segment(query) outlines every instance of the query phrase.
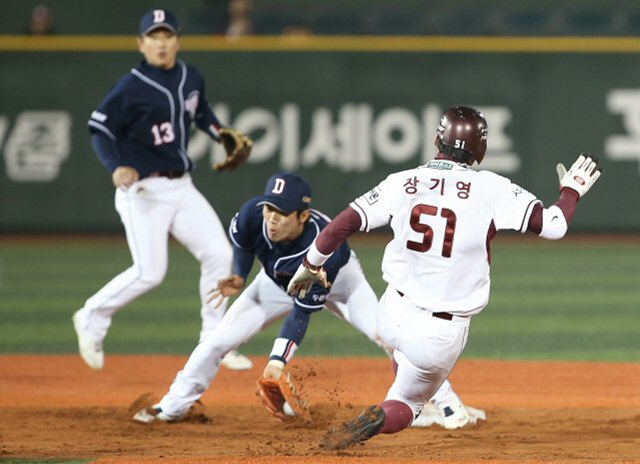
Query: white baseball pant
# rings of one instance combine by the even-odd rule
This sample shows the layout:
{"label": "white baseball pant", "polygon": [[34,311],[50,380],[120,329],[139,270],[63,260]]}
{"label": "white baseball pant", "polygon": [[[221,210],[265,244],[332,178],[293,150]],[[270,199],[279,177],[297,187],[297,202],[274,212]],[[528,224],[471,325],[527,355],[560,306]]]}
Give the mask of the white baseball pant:
{"label": "white baseball pant", "polygon": [[453,316],[453,320],[448,320],[432,317],[432,313],[411,303],[408,299],[403,297],[393,287],[388,287],[378,304],[378,321],[380,335],[385,342],[395,349],[394,358],[398,364],[397,376],[387,394],[386,400],[398,400],[410,406],[415,416],[422,410],[424,403],[434,396],[439,389],[451,389],[446,380],[460,356],[467,342],[470,322],[470,317]]}
{"label": "white baseball pant", "polygon": [[195,187],[189,173],[180,178],[150,177],[136,182],[127,190],[116,189],[115,206],[125,228],[127,240],[134,265],[115,277],[87,301],[79,313],[81,322],[89,333],[98,340],[104,339],[111,324],[112,316],[120,309],[138,297],[160,284],[165,277],[168,265],[168,246],[169,234],[186,247],[201,264],[201,273],[199,287],[202,323],[201,339],[215,329],[224,314],[225,307],[215,310],[212,304],[206,304],[207,292],[216,286],[219,280],[229,275],[232,262],[232,250],[223,227],[214,209]]}
{"label": "white baseball pant", "polygon": [[[218,326],[195,348],[185,366],[177,375],[169,391],[161,400],[160,406],[165,413],[171,416],[179,416],[187,412],[190,406],[202,396],[217,374],[222,359],[229,351],[250,340],[253,336],[293,309],[293,298],[278,286],[261,270],[252,282],[233,303]],[[339,272],[324,306],[369,337],[374,343],[378,340],[376,316],[377,297],[365,278],[355,253]]]}

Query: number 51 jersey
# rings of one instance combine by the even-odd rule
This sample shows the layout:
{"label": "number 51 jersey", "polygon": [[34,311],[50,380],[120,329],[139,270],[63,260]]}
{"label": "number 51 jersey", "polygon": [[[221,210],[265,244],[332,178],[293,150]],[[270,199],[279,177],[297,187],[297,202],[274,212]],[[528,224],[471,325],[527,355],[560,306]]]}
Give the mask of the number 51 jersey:
{"label": "number 51 jersey", "polygon": [[434,160],[418,168],[391,174],[375,188],[353,201],[350,205],[361,217],[361,230],[366,231],[390,224],[395,235],[386,248],[382,263],[383,279],[417,306],[435,312],[447,312],[462,316],[477,314],[488,304],[490,289],[490,240],[498,230],[510,229],[525,232],[534,206],[539,203],[535,196],[506,178],[488,171],[476,171],[465,165],[446,160]]}

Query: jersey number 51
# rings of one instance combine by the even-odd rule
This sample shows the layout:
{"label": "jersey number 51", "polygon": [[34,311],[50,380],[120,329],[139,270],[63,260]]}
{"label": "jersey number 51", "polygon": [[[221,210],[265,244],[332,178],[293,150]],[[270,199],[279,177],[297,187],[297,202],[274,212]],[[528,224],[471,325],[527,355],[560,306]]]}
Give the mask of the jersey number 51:
{"label": "jersey number 51", "polygon": [[[418,204],[413,207],[410,218],[410,227],[416,232],[423,234],[422,242],[407,240],[406,247],[411,250],[422,253],[426,252],[431,249],[433,240],[434,232],[432,228],[428,225],[420,222],[421,215],[438,216],[438,208],[432,205]],[[450,258],[451,256],[457,218],[455,214],[452,210],[445,208],[441,208],[439,216],[446,219],[446,227],[441,255],[446,258]]]}

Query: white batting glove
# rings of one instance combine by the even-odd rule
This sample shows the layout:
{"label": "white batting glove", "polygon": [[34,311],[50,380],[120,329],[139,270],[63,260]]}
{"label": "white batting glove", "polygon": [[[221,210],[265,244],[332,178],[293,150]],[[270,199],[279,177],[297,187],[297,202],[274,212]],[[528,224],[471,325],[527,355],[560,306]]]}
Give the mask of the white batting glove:
{"label": "white batting glove", "polygon": [[598,160],[592,155],[588,153],[582,153],[577,159],[568,171],[562,163],[559,163],[556,168],[560,183],[560,189],[567,188],[573,190],[582,198],[590,189],[601,175],[602,167],[598,164]]}
{"label": "white batting glove", "polygon": [[327,274],[323,267],[314,267],[309,264],[305,258],[292,278],[287,288],[287,293],[292,296],[298,295],[300,298],[304,298],[311,288],[314,283],[317,282],[329,289],[331,285],[328,281]]}

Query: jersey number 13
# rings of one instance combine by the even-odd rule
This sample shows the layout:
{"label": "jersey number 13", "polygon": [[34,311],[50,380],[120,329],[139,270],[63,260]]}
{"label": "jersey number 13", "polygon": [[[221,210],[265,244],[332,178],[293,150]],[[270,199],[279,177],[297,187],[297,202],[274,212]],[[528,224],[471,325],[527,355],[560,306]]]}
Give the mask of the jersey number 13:
{"label": "jersey number 13", "polygon": [[154,145],[158,146],[165,143],[170,143],[175,140],[175,136],[171,122],[164,122],[162,123],[153,125],[151,130],[154,137]]}

